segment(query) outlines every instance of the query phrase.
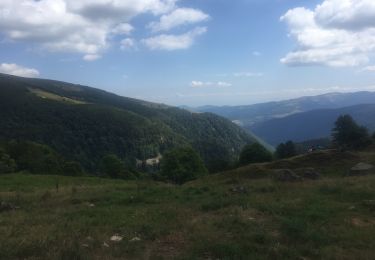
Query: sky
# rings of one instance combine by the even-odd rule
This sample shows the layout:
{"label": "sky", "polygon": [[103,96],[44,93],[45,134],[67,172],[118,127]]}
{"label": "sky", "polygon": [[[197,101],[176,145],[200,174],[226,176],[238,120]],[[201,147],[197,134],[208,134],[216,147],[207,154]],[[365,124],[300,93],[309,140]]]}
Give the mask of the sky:
{"label": "sky", "polygon": [[66,0],[0,0],[0,72],[21,76],[53,79],[95,87],[125,96],[173,105],[199,106],[204,105],[243,105],[332,92],[351,92],[365,90],[375,91],[375,0],[369,0]]}

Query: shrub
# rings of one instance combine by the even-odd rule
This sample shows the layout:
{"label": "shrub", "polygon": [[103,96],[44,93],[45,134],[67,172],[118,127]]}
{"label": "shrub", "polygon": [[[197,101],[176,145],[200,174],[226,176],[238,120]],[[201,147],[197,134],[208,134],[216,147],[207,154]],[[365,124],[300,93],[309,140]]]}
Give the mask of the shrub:
{"label": "shrub", "polygon": [[19,170],[26,170],[34,174],[61,174],[61,166],[62,160],[60,156],[52,149],[48,146],[28,141],[11,141],[6,144],[6,149],[10,156],[15,160]]}
{"label": "shrub", "polygon": [[337,146],[343,148],[352,149],[356,149],[365,147],[371,144],[371,139],[368,132],[367,128],[358,125],[353,119],[350,115],[344,115],[339,117],[335,123],[335,126],[332,131],[333,143]]}
{"label": "shrub", "polygon": [[177,184],[182,184],[188,181],[193,180],[199,177],[207,174],[208,172],[202,160],[196,151],[189,147],[185,147],[183,148],[178,148],[165,153],[163,158],[161,161],[161,168],[160,175],[162,179],[170,181]]}
{"label": "shrub", "polygon": [[113,154],[109,154],[109,155],[104,156],[101,161],[99,166],[101,173],[108,177],[113,178],[133,179],[134,178],[133,174],[127,171],[125,165],[125,163],[117,156]]}
{"label": "shrub", "polygon": [[240,156],[239,163],[240,165],[244,165],[252,163],[256,163],[267,162],[272,161],[273,157],[271,152],[269,151],[259,143],[253,143],[255,144],[246,145],[242,150]]}
{"label": "shrub", "polygon": [[82,167],[79,163],[74,161],[69,161],[71,162],[65,162],[63,165],[63,171],[64,175],[69,176],[80,176],[84,175],[84,171]]}
{"label": "shrub", "polygon": [[17,167],[15,162],[5,151],[0,148],[0,174],[9,173],[11,173],[15,171]]}
{"label": "shrub", "polygon": [[297,155],[296,148],[294,142],[290,141],[287,141],[289,142],[279,144],[276,149],[276,150],[275,154],[277,158],[281,159],[293,157],[293,156]]}

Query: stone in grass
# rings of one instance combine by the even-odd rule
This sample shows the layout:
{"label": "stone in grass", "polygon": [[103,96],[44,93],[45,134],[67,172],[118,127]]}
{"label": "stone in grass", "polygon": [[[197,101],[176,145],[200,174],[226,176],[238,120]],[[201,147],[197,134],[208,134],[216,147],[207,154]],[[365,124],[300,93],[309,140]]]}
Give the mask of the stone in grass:
{"label": "stone in grass", "polygon": [[115,242],[121,242],[123,239],[123,237],[118,235],[119,234],[117,234],[113,235],[110,239],[110,241]]}
{"label": "stone in grass", "polygon": [[274,170],[274,174],[275,178],[277,181],[286,182],[293,182],[300,181],[303,179],[295,173],[295,172],[289,169],[276,169],[278,170]]}
{"label": "stone in grass", "polygon": [[242,186],[237,186],[230,189],[230,191],[234,193],[237,193],[244,194],[248,193],[248,189],[246,187]]}
{"label": "stone in grass", "polygon": [[370,174],[374,169],[374,165],[366,163],[360,162],[350,169],[349,175],[352,176],[358,176]]}
{"label": "stone in grass", "polygon": [[131,242],[137,242],[141,241],[141,238],[137,237],[135,237],[129,240]]}

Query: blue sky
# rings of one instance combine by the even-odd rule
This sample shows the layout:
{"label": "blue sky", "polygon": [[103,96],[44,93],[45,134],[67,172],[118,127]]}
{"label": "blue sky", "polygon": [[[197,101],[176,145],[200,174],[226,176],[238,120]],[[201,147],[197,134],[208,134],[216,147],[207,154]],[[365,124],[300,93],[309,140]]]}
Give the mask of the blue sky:
{"label": "blue sky", "polygon": [[24,0],[20,1],[2,0],[0,4],[0,71],[13,74],[54,79],[96,87],[122,95],[174,105],[231,105],[248,104],[337,91],[375,90],[375,65],[372,61],[375,48],[375,3],[371,0],[182,0],[80,0]]}

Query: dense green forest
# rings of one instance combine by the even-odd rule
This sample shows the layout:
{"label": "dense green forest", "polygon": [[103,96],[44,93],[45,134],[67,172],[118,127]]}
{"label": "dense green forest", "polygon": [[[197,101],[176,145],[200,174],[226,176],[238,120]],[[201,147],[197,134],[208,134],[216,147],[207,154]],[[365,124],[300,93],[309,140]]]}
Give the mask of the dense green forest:
{"label": "dense green forest", "polygon": [[56,81],[36,79],[29,79],[0,74],[0,140],[4,143],[11,141],[19,142],[24,141],[31,141],[47,146],[60,155],[67,161],[79,162],[86,171],[93,172],[98,171],[100,159],[109,154],[113,154],[125,161],[132,162],[139,160],[143,161],[156,156],[176,147],[190,146],[196,150],[203,159],[207,167],[211,171],[221,170],[237,158],[243,146],[254,141],[252,136],[226,119],[209,113],[192,113],[185,110],[167,106],[119,96],[93,88]]}

